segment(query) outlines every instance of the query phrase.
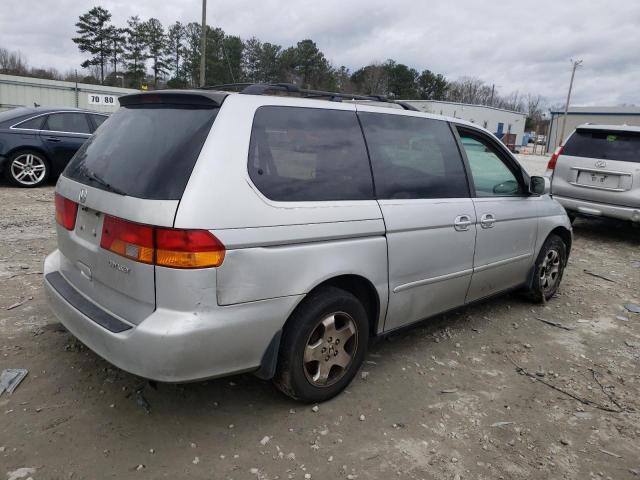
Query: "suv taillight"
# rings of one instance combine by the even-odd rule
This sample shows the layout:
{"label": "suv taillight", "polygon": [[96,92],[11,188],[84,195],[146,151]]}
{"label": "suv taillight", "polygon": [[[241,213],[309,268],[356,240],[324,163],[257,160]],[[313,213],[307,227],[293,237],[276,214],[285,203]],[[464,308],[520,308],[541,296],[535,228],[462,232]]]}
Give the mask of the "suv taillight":
{"label": "suv taillight", "polygon": [[56,193],[55,196],[55,214],[56,222],[68,230],[73,230],[75,226],[78,204]]}
{"label": "suv taillight", "polygon": [[548,163],[547,168],[547,169],[552,170],[554,170],[556,166],[557,161],[563,150],[563,146],[559,146],[555,151],[552,156]]}
{"label": "suv taillight", "polygon": [[175,229],[138,224],[108,215],[104,218],[100,247],[135,261],[173,268],[199,268],[216,267],[221,265],[225,256],[225,246],[212,234],[206,230]]}

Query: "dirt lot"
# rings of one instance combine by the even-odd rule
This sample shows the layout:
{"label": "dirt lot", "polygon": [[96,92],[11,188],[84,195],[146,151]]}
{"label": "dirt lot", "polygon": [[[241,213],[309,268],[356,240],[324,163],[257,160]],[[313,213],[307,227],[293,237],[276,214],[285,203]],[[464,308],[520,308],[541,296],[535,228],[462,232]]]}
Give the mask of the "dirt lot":
{"label": "dirt lot", "polygon": [[[127,478],[312,479],[419,479],[640,478],[640,315],[624,311],[624,303],[640,303],[640,229],[604,221],[576,221],[574,248],[559,295],[544,306],[532,305],[513,294],[442,317],[377,343],[371,350],[360,375],[343,395],[314,409],[287,400],[268,383],[249,375],[185,385],[153,385],[113,367],[74,341],[60,326],[46,307],[40,275],[44,255],[54,248],[52,189],[20,190],[1,185],[0,194],[0,368],[23,367],[31,372],[14,394],[0,396],[0,478],[67,479]],[[544,167],[544,158],[522,158],[529,169],[540,172]],[[569,330],[538,321],[538,317],[558,323]],[[609,280],[586,274],[585,269],[604,276]]]}

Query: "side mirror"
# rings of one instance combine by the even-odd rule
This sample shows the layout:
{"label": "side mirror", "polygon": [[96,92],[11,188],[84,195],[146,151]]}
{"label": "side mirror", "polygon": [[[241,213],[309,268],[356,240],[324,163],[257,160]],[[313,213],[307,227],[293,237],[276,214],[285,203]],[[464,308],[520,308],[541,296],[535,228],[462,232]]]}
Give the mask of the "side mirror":
{"label": "side mirror", "polygon": [[533,194],[540,195],[549,194],[551,190],[551,183],[548,177],[532,176],[530,179],[529,191]]}
{"label": "side mirror", "polygon": [[509,180],[494,186],[493,193],[501,195],[514,195],[518,194],[520,189],[517,180]]}

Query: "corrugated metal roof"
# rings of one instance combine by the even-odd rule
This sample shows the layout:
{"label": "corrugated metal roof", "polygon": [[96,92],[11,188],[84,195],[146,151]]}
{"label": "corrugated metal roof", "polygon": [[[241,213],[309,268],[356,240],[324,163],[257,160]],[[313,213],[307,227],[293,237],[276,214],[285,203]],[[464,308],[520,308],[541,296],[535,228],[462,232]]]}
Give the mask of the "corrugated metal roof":
{"label": "corrugated metal roof", "polygon": [[409,103],[422,103],[420,104],[429,103],[435,103],[453,105],[466,106],[471,107],[482,108],[511,113],[519,115],[526,116],[527,114],[522,112],[511,110],[490,106],[478,104],[472,104],[456,102],[445,101],[437,100],[403,100],[404,102]]}
{"label": "corrugated metal roof", "polygon": [[[625,114],[636,115],[640,114],[640,106],[570,106],[568,112],[570,114],[589,114],[604,115],[608,114],[617,115],[623,115]],[[565,110],[552,110],[550,114],[563,114]]]}

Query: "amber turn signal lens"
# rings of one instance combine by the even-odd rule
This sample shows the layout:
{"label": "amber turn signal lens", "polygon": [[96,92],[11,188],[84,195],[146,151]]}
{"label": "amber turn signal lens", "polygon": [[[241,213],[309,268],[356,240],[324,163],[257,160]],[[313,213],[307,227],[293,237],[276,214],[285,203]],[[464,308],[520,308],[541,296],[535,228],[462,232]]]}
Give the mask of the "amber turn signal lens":
{"label": "amber turn signal lens", "polygon": [[108,215],[104,218],[101,241],[101,247],[114,253],[135,261],[173,268],[201,268],[216,267],[221,265],[225,256],[225,247],[213,234],[206,230],[173,229],[139,224]]}

